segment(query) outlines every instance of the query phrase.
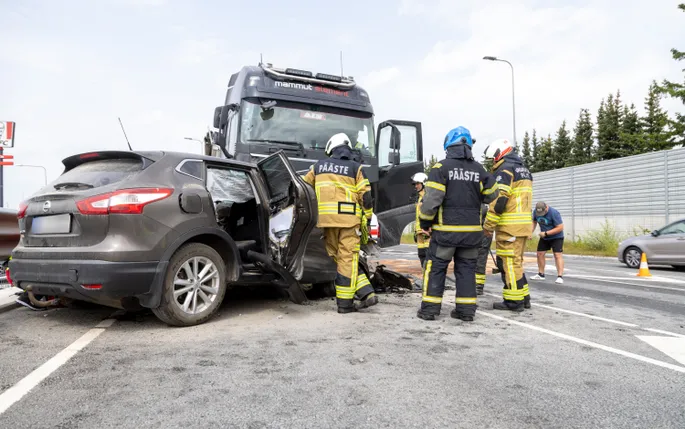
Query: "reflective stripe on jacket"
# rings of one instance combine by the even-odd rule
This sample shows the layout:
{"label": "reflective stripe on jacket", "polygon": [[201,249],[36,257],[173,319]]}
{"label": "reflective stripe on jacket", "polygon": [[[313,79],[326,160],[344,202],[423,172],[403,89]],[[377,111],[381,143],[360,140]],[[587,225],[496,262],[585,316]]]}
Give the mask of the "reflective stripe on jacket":
{"label": "reflective stripe on jacket", "polygon": [[421,231],[420,222],[420,210],[423,198],[426,192],[425,188],[419,192],[418,196],[418,200],[416,206],[415,231],[417,246],[420,249],[428,248],[430,243],[430,238],[424,235],[419,233]]}
{"label": "reflective stripe on jacket", "polygon": [[366,177],[360,164],[352,160],[352,153],[347,147],[335,148],[331,157],[325,160],[321,160],[311,167],[303,179],[315,188],[318,208],[318,218],[317,227],[355,227],[360,225],[362,214],[370,221],[373,213],[370,182]]}
{"label": "reflective stripe on jacket", "polygon": [[495,231],[517,237],[529,237],[532,229],[532,206],[533,176],[518,155],[513,153],[506,156],[495,169],[495,180],[497,181],[499,194],[496,201],[489,207],[484,228],[490,231]]}
{"label": "reflective stripe on jacket", "polygon": [[481,213],[481,207],[484,202],[489,202],[496,194],[497,188],[496,183],[492,175],[486,171],[482,165],[474,160],[470,149],[465,144],[448,148],[446,158],[433,166],[430,171],[420,211],[421,227],[425,229],[432,228],[431,239],[436,241],[437,245],[455,247],[476,247],[480,244],[482,236]]}

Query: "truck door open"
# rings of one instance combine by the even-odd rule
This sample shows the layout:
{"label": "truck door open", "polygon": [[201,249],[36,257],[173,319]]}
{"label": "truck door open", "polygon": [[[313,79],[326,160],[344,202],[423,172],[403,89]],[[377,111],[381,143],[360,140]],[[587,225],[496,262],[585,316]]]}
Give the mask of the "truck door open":
{"label": "truck door open", "polygon": [[379,165],[379,181],[373,184],[375,197],[374,210],[380,224],[379,243],[381,247],[388,247],[400,244],[401,236],[405,227],[415,220],[415,193],[412,186],[411,177],[416,173],[424,171],[422,136],[421,123],[401,120],[390,120],[379,124],[377,134],[377,157]]}

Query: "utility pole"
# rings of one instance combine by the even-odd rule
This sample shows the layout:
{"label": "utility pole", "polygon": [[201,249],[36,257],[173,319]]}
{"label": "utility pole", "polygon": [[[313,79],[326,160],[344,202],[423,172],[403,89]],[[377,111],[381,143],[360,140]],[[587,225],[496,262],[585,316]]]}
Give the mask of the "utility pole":
{"label": "utility pole", "polygon": [[513,137],[514,143],[517,149],[518,149],[517,139],[516,134],[516,130],[515,107],[515,100],[514,77],[514,68],[512,64],[508,61],[504,59],[500,59],[496,57],[492,56],[487,56],[483,57],[484,60],[493,61],[505,62],[511,67],[512,91],[512,104],[513,126],[513,133],[514,133]]}

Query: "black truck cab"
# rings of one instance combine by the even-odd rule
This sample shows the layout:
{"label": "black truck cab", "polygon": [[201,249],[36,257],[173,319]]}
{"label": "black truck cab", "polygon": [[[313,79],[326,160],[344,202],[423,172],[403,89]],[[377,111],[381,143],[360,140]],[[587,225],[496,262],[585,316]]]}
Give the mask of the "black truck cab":
{"label": "black truck cab", "polygon": [[397,120],[383,121],[375,128],[373,107],[368,93],[355,82],[353,78],[289,68],[281,69],[261,63],[256,66],[246,66],[230,77],[224,104],[215,109],[211,144],[205,145],[205,154],[252,162],[257,162],[280,150],[284,151],[295,170],[304,174],[314,162],[326,158],[325,149],[328,138],[337,133],[344,132],[351,138],[359,162],[363,165],[372,186],[375,204],[374,210],[380,226],[380,246],[385,247],[399,244],[402,230],[414,220],[414,202],[412,197],[411,175],[424,170],[421,123]]}

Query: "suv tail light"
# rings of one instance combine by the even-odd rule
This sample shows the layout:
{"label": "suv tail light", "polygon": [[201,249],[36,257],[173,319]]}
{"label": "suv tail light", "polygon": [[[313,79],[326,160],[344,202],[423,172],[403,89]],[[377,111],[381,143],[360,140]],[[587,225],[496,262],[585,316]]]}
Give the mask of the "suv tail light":
{"label": "suv tail light", "polygon": [[138,189],[127,189],[95,196],[77,202],[77,207],[80,213],[87,215],[130,214],[141,214],[145,206],[153,202],[161,200],[168,197],[173,193],[173,189],[163,188],[142,188]]}
{"label": "suv tail light", "polygon": [[28,203],[21,201],[18,208],[17,217],[19,219],[21,219],[25,217],[28,206]]}

